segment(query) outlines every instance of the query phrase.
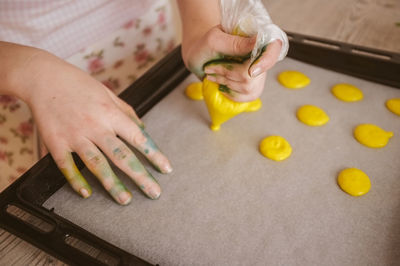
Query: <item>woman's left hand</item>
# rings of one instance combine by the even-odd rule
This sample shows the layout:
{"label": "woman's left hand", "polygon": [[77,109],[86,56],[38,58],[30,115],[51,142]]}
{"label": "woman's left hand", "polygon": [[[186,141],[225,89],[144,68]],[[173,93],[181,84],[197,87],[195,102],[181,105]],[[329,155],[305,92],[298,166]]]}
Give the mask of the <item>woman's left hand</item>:
{"label": "woman's left hand", "polygon": [[[213,27],[197,40],[188,42],[183,41],[182,46],[184,61],[187,67],[201,79],[205,78],[225,86],[224,95],[237,102],[245,102],[257,99],[261,94],[265,86],[266,72],[277,62],[282,45],[281,41],[277,40],[269,44],[259,59],[257,59],[252,65],[249,58],[240,63],[234,63],[223,60],[227,56],[246,59],[256,43],[256,37],[243,37],[227,34],[222,30],[220,25]],[[216,63],[205,64],[213,59]]]}

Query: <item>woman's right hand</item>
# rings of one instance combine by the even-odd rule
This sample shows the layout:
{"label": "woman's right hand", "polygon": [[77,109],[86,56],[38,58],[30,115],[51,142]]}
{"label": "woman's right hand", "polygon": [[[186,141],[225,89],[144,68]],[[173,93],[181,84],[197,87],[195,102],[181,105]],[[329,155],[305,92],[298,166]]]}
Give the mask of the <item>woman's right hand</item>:
{"label": "woman's right hand", "polygon": [[30,73],[26,76],[20,76],[17,82],[15,77],[13,84],[18,87],[19,95],[29,105],[43,141],[59,168],[75,191],[85,198],[89,197],[92,192],[90,187],[74,163],[71,153],[76,152],[88,168],[98,179],[109,193],[119,204],[126,205],[131,201],[132,195],[114,173],[107,160],[106,156],[132,179],[141,190],[151,199],[156,199],[160,196],[161,188],[157,182],[141,163],[122,139],[137,149],[162,173],[168,173],[172,171],[170,163],[143,128],[143,124],[129,105],[113,94],[110,90],[81,70],[46,52],[39,50],[27,60],[19,71],[13,73]]}

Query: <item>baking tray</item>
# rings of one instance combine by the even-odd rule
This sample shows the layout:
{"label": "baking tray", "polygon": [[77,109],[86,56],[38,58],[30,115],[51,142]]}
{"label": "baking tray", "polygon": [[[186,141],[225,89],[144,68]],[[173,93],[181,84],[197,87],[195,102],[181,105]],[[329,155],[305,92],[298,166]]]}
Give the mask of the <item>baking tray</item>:
{"label": "baking tray", "polygon": [[[50,254],[70,264],[91,265],[148,265],[149,263],[103,240],[55,213],[54,210],[43,207],[43,203],[62,187],[66,182],[54,163],[50,156],[46,156],[14,183],[0,194],[0,226],[14,234],[46,251]],[[297,34],[289,33],[290,46],[289,57],[329,69],[398,88],[400,87],[400,54],[391,53]],[[189,73],[185,68],[182,61],[179,48],[177,48],[155,66],[119,96],[133,106],[141,117],[186,78]],[[79,169],[85,168],[81,161],[75,156]]]}

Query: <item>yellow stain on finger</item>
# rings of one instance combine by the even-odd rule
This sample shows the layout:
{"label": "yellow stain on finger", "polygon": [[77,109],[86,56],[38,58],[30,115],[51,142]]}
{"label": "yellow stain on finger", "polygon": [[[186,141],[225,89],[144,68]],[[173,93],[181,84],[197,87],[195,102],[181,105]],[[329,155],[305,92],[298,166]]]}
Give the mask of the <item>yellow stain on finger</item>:
{"label": "yellow stain on finger", "polygon": [[310,105],[304,105],[297,110],[297,114],[296,114],[298,119],[305,124],[311,126],[321,126],[325,124],[329,121],[329,117],[325,112],[325,111],[320,108],[316,106]]}
{"label": "yellow stain on finger", "polygon": [[202,83],[203,82],[195,82],[188,85],[185,90],[185,93],[187,97],[193,100],[203,100]]}
{"label": "yellow stain on finger", "polygon": [[278,76],[278,81],[285,87],[291,89],[300,89],[306,87],[310,82],[311,81],[309,77],[302,73],[297,71],[283,71],[285,72],[281,72]]}
{"label": "yellow stain on finger", "polygon": [[358,142],[368,147],[373,148],[381,148],[386,146],[389,141],[390,138],[394,136],[393,132],[383,130],[383,129],[375,125],[371,124],[359,124],[354,130],[354,136]]}
{"label": "yellow stain on finger", "polygon": [[347,102],[354,102],[359,101],[363,99],[363,95],[362,91],[358,88],[350,84],[341,83],[336,85],[332,87],[331,91],[334,96],[340,100]]}
{"label": "yellow stain on finger", "polygon": [[259,147],[261,153],[266,157],[272,160],[279,161],[285,160],[286,159],[291,155],[292,151],[292,150],[291,146],[287,140],[280,136],[270,136],[265,138],[260,142]]}
{"label": "yellow stain on finger", "polygon": [[353,196],[361,196],[367,193],[370,189],[371,185],[369,177],[362,171],[360,169],[354,168],[348,168],[341,171],[338,176],[337,181],[338,184],[343,191]]}
{"label": "yellow stain on finger", "polygon": [[219,88],[219,84],[205,79],[203,81],[203,96],[212,122],[210,128],[214,131],[220,130],[220,125],[237,115],[243,112],[253,112],[259,110],[262,105],[260,98],[250,102],[236,102],[229,99],[220,92]]}
{"label": "yellow stain on finger", "polygon": [[389,110],[395,114],[399,115],[400,117],[400,98],[394,98],[386,101],[386,106]]}

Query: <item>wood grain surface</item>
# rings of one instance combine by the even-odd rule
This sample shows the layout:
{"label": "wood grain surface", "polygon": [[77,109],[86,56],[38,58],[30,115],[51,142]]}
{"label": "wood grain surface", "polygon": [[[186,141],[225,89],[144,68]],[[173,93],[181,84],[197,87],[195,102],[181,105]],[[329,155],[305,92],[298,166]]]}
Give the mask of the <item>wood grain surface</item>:
{"label": "wood grain surface", "polygon": [[[400,24],[400,0],[304,0],[300,1],[296,0],[264,0],[270,14],[274,22],[279,25],[285,30],[359,45],[369,47],[400,53]],[[1,229],[0,230],[0,265],[66,265],[61,262],[26,242]]]}
{"label": "wood grain surface", "polygon": [[400,53],[400,10],[400,1],[396,0],[304,0],[300,1],[292,0],[263,0],[275,24],[279,25],[285,30],[324,38],[339,41]]}

